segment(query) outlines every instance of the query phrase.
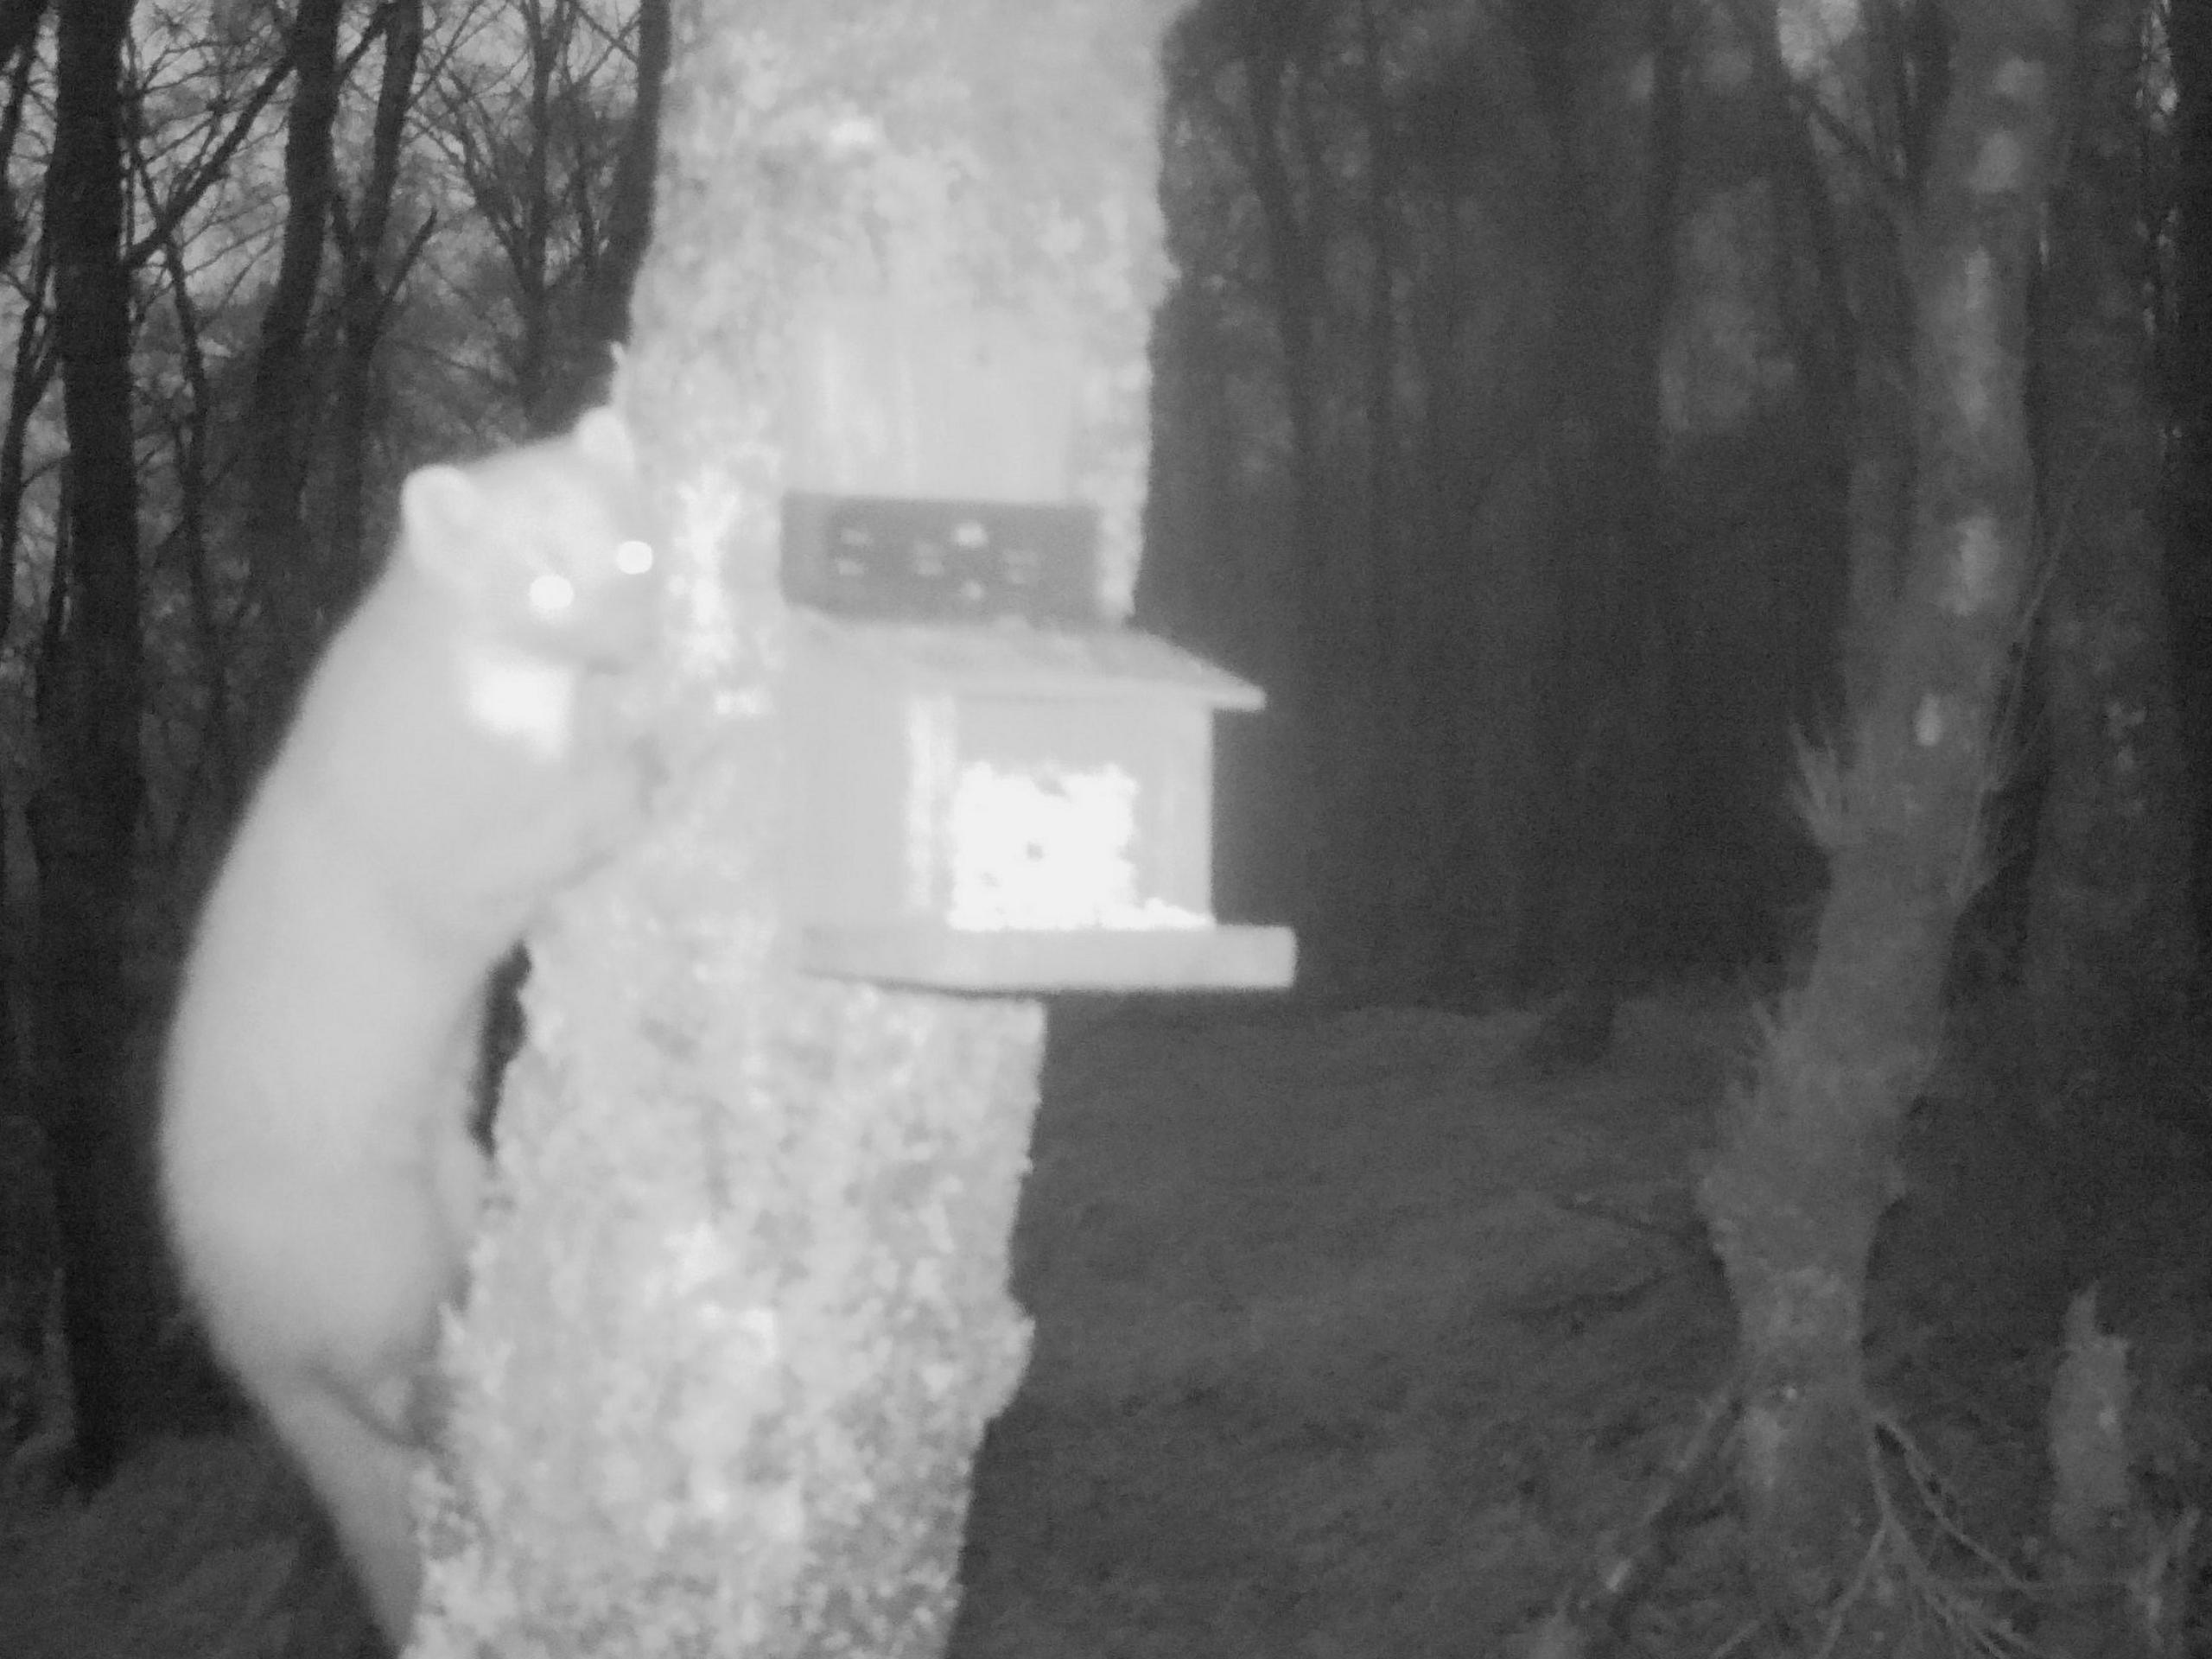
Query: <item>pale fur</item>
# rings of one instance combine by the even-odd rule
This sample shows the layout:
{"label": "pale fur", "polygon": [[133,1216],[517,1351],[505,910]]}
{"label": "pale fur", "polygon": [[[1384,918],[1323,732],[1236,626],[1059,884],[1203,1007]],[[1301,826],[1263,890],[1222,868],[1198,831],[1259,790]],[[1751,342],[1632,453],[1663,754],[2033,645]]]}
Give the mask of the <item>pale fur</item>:
{"label": "pale fur", "polygon": [[[184,974],[166,1058],[160,1146],[164,1198],[174,1249],[213,1344],[293,1455],[326,1507],[386,1636],[404,1645],[421,1575],[410,1493],[428,1433],[423,1389],[443,1309],[461,1293],[484,1171],[467,1124],[486,979],[550,898],[602,860],[636,824],[645,776],[635,745],[582,724],[578,697],[595,676],[633,664],[652,641],[651,578],[629,570],[641,543],[627,435],[612,413],[596,411],[571,435],[462,467],[426,467],[406,481],[398,544],[385,570],[320,661],[205,905]],[[574,598],[550,614],[531,597],[531,577],[550,570],[569,582]],[[507,688],[507,702],[485,706],[486,676]]]}

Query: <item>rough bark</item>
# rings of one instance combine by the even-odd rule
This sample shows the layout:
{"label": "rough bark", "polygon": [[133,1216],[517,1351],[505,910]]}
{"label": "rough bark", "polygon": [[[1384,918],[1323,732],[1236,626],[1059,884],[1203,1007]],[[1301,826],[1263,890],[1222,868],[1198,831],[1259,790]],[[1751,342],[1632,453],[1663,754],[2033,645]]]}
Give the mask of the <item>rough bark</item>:
{"label": "rough bark", "polygon": [[56,1160],[57,1203],[67,1243],[65,1321],[76,1402],[79,1474],[101,1480],[157,1411],[149,1366],[156,1331],[148,1266],[158,1255],[126,1085],[124,1036],[134,1017],[126,970],[134,845],[144,788],[138,744],[143,702],[136,463],[131,414],[130,277],[123,261],[124,158],[121,88],[131,8],[127,0],[72,0],[59,22],[55,152],[48,187],[46,232],[54,246],[55,313],[69,449],[60,551],[37,688],[38,779],[27,810],[39,870],[37,1090]]}
{"label": "rough bark", "polygon": [[658,227],[618,397],[641,435],[683,598],[655,713],[671,778],[653,835],[532,939],[531,1038],[501,1103],[500,1196],[474,1254],[474,1293],[450,1351],[452,1447],[433,1513],[422,1655],[936,1654],[949,1628],[972,1456],[1023,1367],[1027,1325],[1007,1293],[1007,1249],[1033,1109],[1041,1022],[1033,1005],[839,985],[797,975],[779,883],[789,767],[830,762],[790,750],[780,674],[792,632],[776,586],[778,499],[790,474],[786,331],[810,296],[867,276],[951,297],[1072,306],[1090,391],[1075,487],[1102,507],[1109,569],[1132,566],[1145,476],[1145,330],[1159,284],[1154,67],[1168,6],[1112,0],[794,0],[739,9],[694,0],[677,9]]}
{"label": "rough bark", "polygon": [[2050,760],[2031,880],[2024,977],[2035,1010],[2040,1077],[2056,1099],[2101,1109],[2075,1085],[2081,1075],[2139,1049],[2147,1021],[2176,1011],[2193,954],[2188,924],[2189,836],[2165,613],[2164,549],[2156,515],[2163,443],[2142,296],[2147,271],[2139,157],[2142,0],[2082,0],[2066,166],[2054,192],[2041,317],[2043,496],[2052,567],[2038,641]]}
{"label": "rough bark", "polygon": [[[1758,1582],[1778,1616],[1798,1626],[1853,1581],[1875,1529],[1860,1357],[1867,1252],[1891,1192],[1898,1129],[1936,1052],[1943,968],[1974,861],[1993,729],[2029,569],[2035,502],[2024,410],[2028,287],[2056,134],[2070,18],[2060,0],[1955,6],[1954,84],[1910,238],[1918,467],[1907,576],[1870,700],[1855,712],[1855,742],[1847,765],[1813,767],[1815,820],[1830,858],[1831,880],[1808,982],[1783,1001],[1750,1083],[1732,1103],[1701,1199],[1738,1309],[1744,1408],[1737,1477]],[[1862,1594],[1848,1626],[1872,1650],[1905,1609],[1895,1595]]]}

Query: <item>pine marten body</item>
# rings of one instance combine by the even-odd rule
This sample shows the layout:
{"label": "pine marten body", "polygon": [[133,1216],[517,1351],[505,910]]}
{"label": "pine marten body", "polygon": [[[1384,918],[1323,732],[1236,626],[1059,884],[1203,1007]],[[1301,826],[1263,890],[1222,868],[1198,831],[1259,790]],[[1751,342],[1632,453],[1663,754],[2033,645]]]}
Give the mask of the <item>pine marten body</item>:
{"label": "pine marten body", "polygon": [[443,1308],[460,1294],[484,1173],[470,1130],[474,1071],[487,976],[551,898],[607,857],[637,825],[646,781],[642,753],[579,700],[597,680],[642,661],[654,640],[658,576],[637,501],[631,442],[618,416],[600,410],[565,435],[463,467],[428,467],[406,480],[397,543],[385,570],[315,667],[285,740],[245,816],[196,928],[166,1054],[161,1135],[163,1193],[174,1248],[213,1344],[297,1460],[327,1510],[386,1634],[404,1645],[420,1583],[410,1493],[426,1434],[421,1394]]}

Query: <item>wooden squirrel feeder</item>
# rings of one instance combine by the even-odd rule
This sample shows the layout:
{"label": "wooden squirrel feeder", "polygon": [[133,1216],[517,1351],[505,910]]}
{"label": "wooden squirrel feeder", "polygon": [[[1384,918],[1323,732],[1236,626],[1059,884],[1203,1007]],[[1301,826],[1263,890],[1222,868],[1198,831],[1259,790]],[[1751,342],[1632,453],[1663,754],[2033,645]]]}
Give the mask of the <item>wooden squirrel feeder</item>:
{"label": "wooden squirrel feeder", "polygon": [[[880,302],[823,308],[800,337],[798,487],[784,501],[783,587],[795,605],[790,708],[802,776],[794,856],[802,967],[826,974],[977,991],[1281,987],[1292,978],[1295,944],[1287,929],[1221,925],[1211,913],[1212,718],[1217,710],[1257,710],[1262,692],[1184,651],[1110,620],[1100,598],[1097,514],[1066,496],[1070,400],[1040,414],[1035,389],[1071,386],[1074,365],[1001,320],[914,318]],[[1009,422],[1005,397],[1031,393]],[[872,443],[903,431],[926,442]]]}

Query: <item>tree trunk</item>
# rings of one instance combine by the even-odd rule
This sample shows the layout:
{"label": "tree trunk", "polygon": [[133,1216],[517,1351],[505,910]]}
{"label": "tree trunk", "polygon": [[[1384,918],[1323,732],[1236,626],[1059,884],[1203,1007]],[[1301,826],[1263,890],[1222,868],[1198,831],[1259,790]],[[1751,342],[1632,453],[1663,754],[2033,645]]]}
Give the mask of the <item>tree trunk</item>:
{"label": "tree trunk", "polygon": [[[550,380],[556,331],[553,314],[555,281],[551,266],[552,185],[552,77],[566,52],[575,22],[575,0],[524,0],[518,11],[523,24],[529,87],[518,177],[494,178],[494,183],[512,190],[515,219],[506,241],[511,271],[516,283],[519,327],[514,367],[516,395],[534,430],[547,430],[546,392]],[[512,139],[510,133],[486,131],[486,152],[498,157]],[[479,206],[489,215],[492,207],[480,189]]]}
{"label": "tree trunk", "polygon": [[1298,43],[1307,9],[1263,0],[1243,0],[1235,11],[1249,181],[1261,217],[1271,316],[1281,354],[1294,509],[1289,562],[1297,606],[1294,660],[1282,688],[1281,715],[1294,725],[1302,764],[1294,786],[1298,805],[1287,815],[1292,888],[1299,896],[1301,982],[1338,989],[1361,972],[1366,953],[1357,891],[1363,793],[1351,775],[1365,767],[1357,706],[1357,652],[1342,643],[1366,637],[1357,575],[1335,543],[1326,491],[1321,429],[1325,230],[1310,200],[1302,201],[1288,157],[1300,106],[1296,84],[1307,69]]}
{"label": "tree trunk", "polygon": [[2142,0],[2082,0],[2068,163],[2054,193],[2042,327],[2044,509],[2054,561],[2039,641],[2051,757],[2033,870],[2024,976],[2034,1006],[2041,1079],[2064,1097],[2071,1077],[2139,1047],[2145,1013],[2176,1007],[2194,954],[2187,937],[2189,847],[2164,610],[2163,550],[2155,519],[2163,436],[2153,397],[2150,343],[2140,302],[2145,276],[2138,114],[2141,85]]}
{"label": "tree trunk", "polygon": [[[1915,457],[1911,365],[1912,326],[1896,210],[1899,182],[1908,200],[1917,200],[1925,169],[1924,116],[1905,99],[1905,89],[1942,80],[1941,61],[1904,60],[1916,44],[1933,51],[1922,29],[1907,41],[1858,33],[1840,46],[1823,83],[1866,86],[1869,105],[1850,130],[1856,146],[1827,140],[1834,207],[1810,208],[1827,221],[1819,238],[1824,283],[1849,308],[1839,332],[1848,357],[1836,370],[1838,404],[1849,414],[1847,597],[1843,618],[1840,681],[1846,710],[1872,706],[1892,633],[1910,542]],[[1827,136],[1815,121],[1812,136],[1797,140],[1808,157]],[[1821,188],[1795,168],[1809,199]]]}
{"label": "tree trunk", "polygon": [[407,127],[416,104],[418,72],[424,29],[423,0],[389,0],[383,23],[383,65],[370,139],[368,174],[350,208],[336,201],[334,219],[341,260],[337,363],[332,394],[331,504],[325,594],[335,611],[347,609],[373,575],[366,518],[367,456],[376,384],[376,361],[393,296],[410,260],[392,260],[387,245]]}
{"label": "tree trunk", "polygon": [[607,213],[604,245],[585,271],[578,330],[561,356],[559,375],[545,397],[549,429],[563,429],[594,399],[608,372],[614,347],[626,341],[632,292],[650,242],[664,88],[671,52],[671,0],[640,0],[637,15],[636,80],[632,109],[622,131]]}
{"label": "tree trunk", "polygon": [[149,1268],[159,1254],[138,1126],[127,1107],[125,1039],[135,1019],[125,969],[143,779],[138,746],[143,694],[137,532],[138,499],[131,411],[130,279],[123,263],[122,79],[131,8],[127,0],[76,0],[61,9],[58,41],[56,133],[45,232],[54,246],[56,315],[69,452],[54,601],[35,695],[40,771],[28,812],[39,872],[37,1088],[56,1163],[57,1203],[66,1242],[65,1321],[76,1402],[79,1474],[92,1484],[102,1480],[158,1411],[149,1364],[156,1336]]}
{"label": "tree trunk", "polygon": [[[2142,73],[2140,0],[2082,0],[2068,164],[2054,195],[2044,312],[2044,512],[2054,561],[2038,642],[2050,757],[2031,886],[2024,978],[2033,1011],[2038,1076],[2052,1119],[2085,1160],[2130,1142],[2125,1121],[2145,1094],[2124,1080],[2152,1052],[2168,1048],[2195,954],[2189,918],[2190,830],[2169,646],[2162,543],[2156,514],[2164,441],[2140,300],[2145,278],[2138,124]],[[2069,1220],[2083,1280],[2094,1275],[2110,1229],[2095,1200],[2108,1184],[2089,1178],[2066,1184],[2085,1207]]]}
{"label": "tree trunk", "polygon": [[[2173,130],[2172,200],[2166,205],[2173,222],[2171,288],[2171,334],[2167,376],[2175,439],[2166,481],[2170,494],[2169,581],[2179,702],[2187,728],[2186,746],[2196,780],[2194,840],[2198,849],[2212,848],[2212,6],[2185,4],[2167,8],[2166,21],[2177,103]],[[2212,948],[2212,862],[2198,858],[2193,883],[2191,911],[2198,949]]]}
{"label": "tree trunk", "polygon": [[0,639],[13,627],[17,571],[23,536],[22,511],[27,492],[25,458],[29,429],[50,386],[59,358],[50,315],[54,243],[42,238],[29,280],[26,283],[13,353],[4,428],[0,428]]}
{"label": "tree trunk", "polygon": [[[1993,726],[2029,569],[2034,500],[2024,410],[2028,293],[2046,183],[2058,146],[2056,117],[2070,20],[2057,0],[1955,7],[1955,81],[1911,238],[1918,480],[1907,579],[1870,701],[1856,711],[1856,741],[1847,766],[1811,766],[1815,824],[1830,857],[1831,883],[1808,982],[1787,998],[1766,1040],[1755,1077],[1732,1104],[1701,1199],[1739,1312],[1744,1413],[1737,1478],[1760,1587],[1778,1617],[1800,1628],[1853,1578],[1876,1528],[1860,1357],[1867,1251],[1891,1193],[1897,1131],[1937,1050],[1942,969],[1974,860]],[[1847,1626],[1856,1639],[1878,1644],[1910,1610],[1886,1586],[1859,1596]]]}
{"label": "tree trunk", "polygon": [[333,182],[333,131],[339,104],[338,32],[342,0],[301,0],[293,19],[288,50],[295,85],[287,121],[284,166],[286,217],[276,280],[263,313],[246,423],[245,536],[255,581],[270,611],[276,678],[257,702],[268,718],[276,718],[324,635],[327,617],[302,511],[316,397],[309,342],[330,217]]}
{"label": "tree trunk", "polygon": [[1365,512],[1366,634],[1355,653],[1367,709],[1366,734],[1355,750],[1365,771],[1357,785],[1363,822],[1359,841],[1370,934],[1361,954],[1373,983],[1395,985],[1421,982],[1434,947],[1427,938],[1436,911],[1432,873],[1421,869],[1421,852],[1443,840],[1450,821],[1439,799],[1440,762],[1419,679],[1419,616],[1433,594],[1411,566],[1414,543],[1398,495],[1398,293],[1401,259],[1395,218],[1402,186],[1389,73],[1375,0],[1358,0],[1357,14],[1358,92],[1355,106],[1366,129],[1365,175],[1361,183],[1359,221],[1366,238],[1368,314],[1360,342],[1367,454]]}
{"label": "tree trunk", "polygon": [[662,501],[681,611],[654,714],[670,775],[651,838],[532,937],[531,1042],[512,1071],[501,1109],[499,1190],[474,1253],[473,1298],[448,1352],[452,1402],[416,1651],[424,1655],[937,1654],[949,1628],[972,1456],[1023,1369],[1028,1329],[1007,1291],[1008,1241],[1033,1108],[1041,1021],[1033,1004],[842,985],[798,975],[781,869],[794,767],[844,760],[795,748],[782,670],[797,633],[777,589],[779,498],[793,480],[791,329],[814,298],[857,283],[954,301],[1071,308],[1086,387],[1076,487],[1100,507],[1109,570],[1133,567],[1146,466],[1145,338],[1159,281],[1154,75],[1170,0],[957,0],[925,9],[863,0],[741,10],[693,0],[677,10],[658,219],[619,388]]}
{"label": "tree trunk", "polygon": [[[1643,107],[1593,118],[1591,99],[1626,99],[1615,68],[1620,18],[1605,5],[1586,5],[1526,26],[1532,65],[1554,110],[1553,139],[1561,177],[1558,259],[1568,302],[1557,334],[1572,429],[1560,486],[1568,502],[1560,553],[1562,635],[1555,683],[1548,690],[1552,766],[1545,959],[1529,965],[1535,974],[1565,978],[1572,992],[1532,1041],[1538,1060],[1593,1060],[1609,1043],[1615,1007],[1649,932],[1650,823],[1665,804],[1656,787],[1675,741],[1656,629],[1671,541],[1662,454],[1660,366],[1674,300],[1682,148],[1684,34],[1672,0],[1637,0],[1632,10],[1651,87]],[[1592,153],[1591,132],[1607,133],[1604,153]]]}
{"label": "tree trunk", "polygon": [[0,270],[11,266],[24,245],[28,229],[24,215],[5,181],[21,130],[20,112],[28,101],[30,83],[40,65],[36,41],[47,8],[46,0],[0,0],[0,65],[5,65],[8,79],[6,99],[7,117],[0,120]]}

